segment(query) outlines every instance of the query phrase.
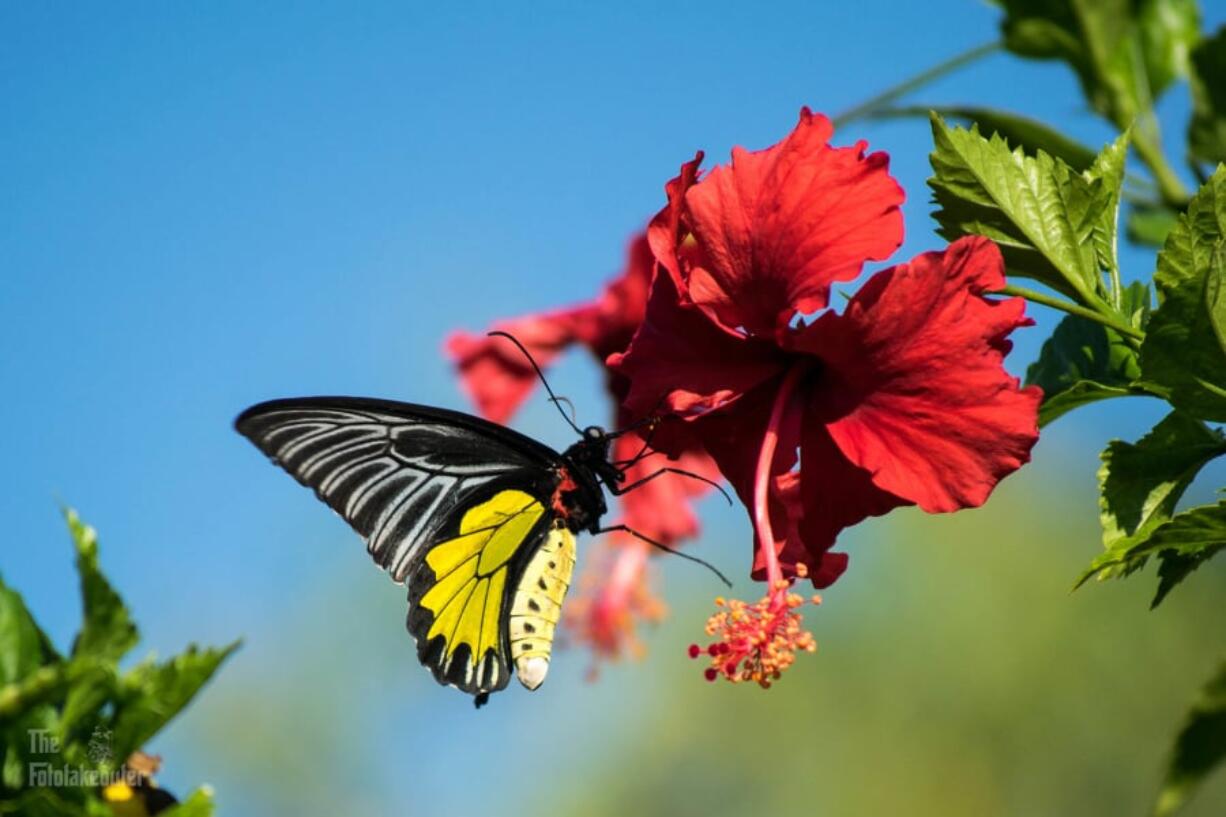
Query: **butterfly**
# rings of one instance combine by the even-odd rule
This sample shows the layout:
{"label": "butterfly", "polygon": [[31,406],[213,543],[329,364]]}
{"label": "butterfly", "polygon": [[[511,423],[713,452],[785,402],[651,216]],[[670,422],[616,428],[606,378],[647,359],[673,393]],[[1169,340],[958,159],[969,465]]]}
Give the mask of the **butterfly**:
{"label": "butterfly", "polygon": [[[372,559],[408,591],[407,629],[416,641],[418,658],[439,682],[473,695],[478,708],[507,685],[513,671],[525,688],[535,691],[547,676],[555,633],[576,561],[575,534],[622,531],[670,552],[675,551],[623,525],[601,526],[607,510],[604,489],[618,496],[669,472],[709,482],[699,475],[666,466],[628,485],[625,472],[648,451],[647,441],[637,457],[621,463],[610,461],[611,440],[638,427],[610,433],[595,425],[582,429],[562,413],[581,438],[562,453],[511,429],[458,411],[386,400],[352,397],[310,397],[273,400],[250,407],[235,420],[235,429],[346,520],[364,538]],[[537,371],[541,371],[521,344],[512,338]],[[655,429],[656,418],[641,423]]]}

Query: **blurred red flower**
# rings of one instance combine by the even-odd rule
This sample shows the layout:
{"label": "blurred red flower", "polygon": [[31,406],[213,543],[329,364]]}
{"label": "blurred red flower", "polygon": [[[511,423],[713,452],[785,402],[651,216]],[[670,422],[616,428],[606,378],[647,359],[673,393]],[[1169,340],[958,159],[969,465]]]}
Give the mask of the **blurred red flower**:
{"label": "blurred red flower", "polygon": [[[930,513],[982,505],[998,481],[1026,462],[1037,435],[1038,388],[1024,388],[1002,368],[1012,329],[1028,324],[1021,298],[994,300],[984,296],[1005,285],[1003,262],[997,247],[985,238],[970,238],[873,275],[840,313],[826,311],[808,324],[804,316],[827,307],[831,284],[856,278],[867,261],[885,258],[902,243],[901,190],[888,173],[888,158],[880,153],[866,155],[864,142],[847,149],[828,146],[831,123],[805,109],[792,133],[776,146],[756,152],[734,149],[732,162],[697,180],[701,153],[667,186],[668,204],[648,228],[652,252],[667,273],[656,276],[643,324],[625,353],[611,357],[610,366],[632,384],[625,403],[633,412],[659,405],[682,417],[748,507],[755,529],[754,576],[769,580],[768,605],[740,609],[739,620],[757,617],[759,644],[768,644],[793,623],[785,592],[788,576],[806,575],[820,588],[834,582],[847,566],[847,555],[830,552],[841,529],[901,505],[917,504]],[[671,438],[665,434],[657,445],[668,451]]]}
{"label": "blurred red flower", "polygon": [[[613,401],[615,428],[627,427],[640,417],[619,408],[630,387],[627,379],[604,366],[608,356],[624,351],[643,320],[655,266],[645,233],[639,233],[629,244],[625,269],[593,301],[563,309],[499,321],[490,328],[515,335],[544,370],[564,351],[577,344],[586,347],[605,368],[607,389]],[[579,638],[588,642],[601,657],[621,656],[632,641],[635,620],[654,618],[662,606],[651,601],[645,581],[646,544],[619,533],[609,537],[619,554],[590,578],[580,582],[581,600],[568,605]],[[462,382],[481,414],[492,421],[506,423],[539,382],[530,364],[514,346],[501,338],[458,332],[447,338],[446,349],[461,373]],[[661,476],[620,497],[621,517],[618,521],[666,545],[697,535],[698,523],[690,502],[711,488],[700,481],[669,474]],[[678,445],[674,434],[674,466],[716,480],[720,476],[715,464],[694,441]],[[639,453],[644,441],[635,433],[615,438],[612,458],[626,463]],[[660,468],[658,458],[646,457],[627,470],[628,485]]]}

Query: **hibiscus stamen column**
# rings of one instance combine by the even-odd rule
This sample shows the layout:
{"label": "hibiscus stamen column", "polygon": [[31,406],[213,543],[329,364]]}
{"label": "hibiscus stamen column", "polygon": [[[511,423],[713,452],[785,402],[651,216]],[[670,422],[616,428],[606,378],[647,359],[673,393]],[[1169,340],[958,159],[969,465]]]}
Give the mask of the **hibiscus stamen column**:
{"label": "hibiscus stamen column", "polygon": [[769,511],[769,492],[774,460],[778,445],[780,428],[787,405],[794,395],[803,369],[802,364],[796,364],[787,370],[776,393],[767,427],[764,433],[755,471],[753,499],[754,528],[765,563],[768,585],[773,590],[782,582],[786,585],[779,562]]}
{"label": "hibiscus stamen column", "polygon": [[[690,646],[690,656],[696,658],[705,653],[712,661],[705,674],[712,682],[721,676],[733,682],[752,681],[767,689],[794,662],[796,651],[816,651],[816,643],[811,634],[801,628],[802,618],[797,609],[805,603],[800,595],[788,592],[792,582],[784,576],[778,557],[777,543],[770,518],[770,488],[781,428],[790,402],[796,397],[796,388],[807,368],[804,363],[797,363],[788,370],[780,381],[759,451],[754,481],[753,502],[754,528],[766,568],[768,594],[754,604],[718,598],[715,603],[722,609],[708,619],[706,633],[718,639],[704,650],[695,644]],[[804,578],[808,573],[803,564],[797,564],[797,577]],[[820,603],[820,597],[814,595],[812,603]]]}

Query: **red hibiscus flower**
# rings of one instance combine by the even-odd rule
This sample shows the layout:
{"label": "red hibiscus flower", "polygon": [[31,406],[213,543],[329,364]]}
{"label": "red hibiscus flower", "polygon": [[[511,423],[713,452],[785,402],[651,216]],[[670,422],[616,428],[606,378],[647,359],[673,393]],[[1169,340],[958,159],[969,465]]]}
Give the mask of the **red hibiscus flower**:
{"label": "red hibiscus flower", "polygon": [[756,153],[735,149],[732,162],[697,180],[701,153],[667,186],[668,204],[649,226],[651,250],[668,274],[656,276],[643,324],[625,353],[611,357],[610,366],[632,384],[625,403],[634,412],[663,404],[682,417],[749,508],[755,531],[754,575],[769,580],[768,596],[755,606],[736,602],[708,622],[710,675],[769,684],[797,649],[812,649],[811,637],[799,629],[799,597],[787,592],[792,577],[809,577],[818,588],[830,585],[847,567],[847,555],[830,552],[841,529],[901,505],[915,504],[932,513],[982,505],[998,481],[1026,462],[1037,435],[1038,388],[1023,389],[1002,367],[1012,329],[1028,324],[1020,298],[998,300],[984,296],[1004,285],[1003,262],[994,243],[973,237],[873,275],[842,311],[825,311],[807,324],[804,317],[827,307],[831,284],[856,278],[867,261],[885,258],[902,243],[902,191],[888,174],[886,155],[830,146],[831,123],[805,109],[795,130],[779,144]]}
{"label": "red hibiscus flower", "polygon": [[[603,366],[610,355],[624,351],[643,319],[655,266],[645,233],[631,240],[624,274],[609,283],[595,300],[569,308],[502,321],[491,327],[516,336],[543,369],[576,343],[587,348]],[[648,592],[645,581],[648,545],[631,537],[614,533],[599,544],[614,551],[603,558],[589,560],[589,566],[601,562],[599,569],[579,581],[580,597],[566,606],[577,635],[603,657],[617,657],[633,645],[634,621],[658,619],[662,607]],[[529,363],[515,346],[500,338],[458,332],[449,337],[445,347],[461,373],[463,383],[482,416],[504,424],[540,382]],[[694,479],[665,474],[620,497],[622,523],[666,545],[697,535],[698,523],[690,503],[710,487]],[[714,480],[720,477],[714,463],[696,444],[674,445],[675,466]],[[644,441],[635,433],[616,437],[612,453],[613,459],[628,463],[641,451]],[[617,407],[630,390],[626,378],[606,368],[606,386]],[[627,469],[627,484],[658,470],[658,457],[647,457]],[[624,429],[640,417],[620,407],[615,416],[615,426]]]}

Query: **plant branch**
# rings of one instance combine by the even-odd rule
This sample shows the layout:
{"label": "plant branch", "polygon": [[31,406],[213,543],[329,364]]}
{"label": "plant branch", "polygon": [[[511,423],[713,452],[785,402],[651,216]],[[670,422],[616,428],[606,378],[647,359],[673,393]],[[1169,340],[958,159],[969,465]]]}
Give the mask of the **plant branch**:
{"label": "plant branch", "polygon": [[973,48],[937,64],[869,99],[833,117],[832,122],[836,129],[856,120],[860,119],[918,89],[946,75],[999,50],[1001,46],[1001,41],[994,41]]}
{"label": "plant branch", "polygon": [[1159,146],[1154,142],[1141,130],[1137,130],[1134,135],[1133,144],[1138,156],[1151,172],[1164,202],[1174,209],[1181,211],[1186,207],[1190,196],[1189,192],[1167,161]]}
{"label": "plant branch", "polygon": [[1141,330],[1123,323],[1113,317],[1086,307],[1032,290],[1011,285],[1007,285],[1001,289],[988,294],[995,294],[1022,297],[1029,301],[1090,320],[1112,329],[1123,336],[1139,341],[1145,339],[1145,333]]}

